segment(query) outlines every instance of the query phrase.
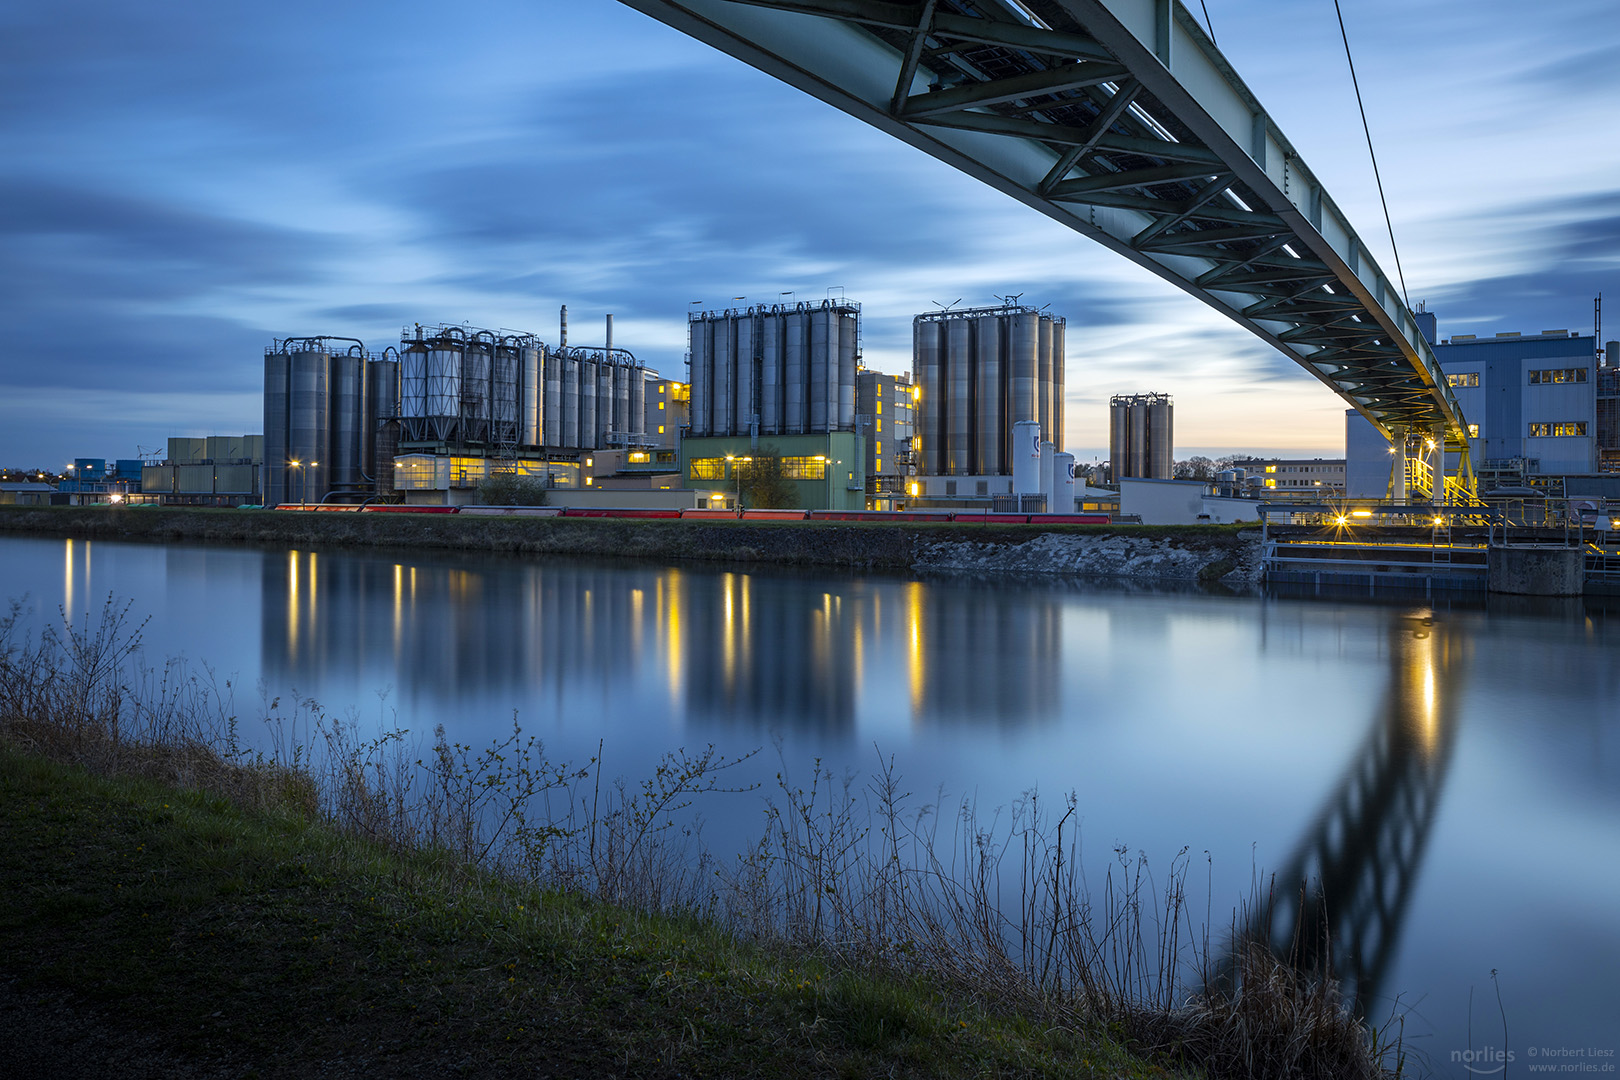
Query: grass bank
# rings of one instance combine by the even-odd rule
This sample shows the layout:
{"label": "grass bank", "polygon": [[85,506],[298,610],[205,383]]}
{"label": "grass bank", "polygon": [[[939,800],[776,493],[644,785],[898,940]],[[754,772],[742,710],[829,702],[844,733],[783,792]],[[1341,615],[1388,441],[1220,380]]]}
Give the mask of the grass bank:
{"label": "grass bank", "polygon": [[83,507],[0,507],[0,532],[95,539],[270,544],[286,546],[363,546],[456,549],[531,555],[574,555],[677,561],[720,561],[907,572],[929,559],[938,560],[941,547],[1011,549],[1047,534],[1084,538],[1126,537],[1197,555],[1199,567],[1187,575],[1212,581],[1242,560],[1256,542],[1241,535],[1253,529],[1240,526],[1012,526],[956,524],[638,520],[570,518],[498,518],[449,515],[330,514],[188,508]]}
{"label": "grass bank", "polygon": [[[926,982],[852,970],[815,955],[746,944],[699,921],[647,915],[474,872],[444,853],[392,851],[335,830],[292,804],[247,809],[224,797],[129,776],[107,778],[5,747],[0,750],[0,889],[0,970],[18,979],[6,1007],[22,1030],[7,1050],[42,1075],[62,1075],[135,1057],[160,1075],[203,1076],[917,1076],[1165,1077],[1169,1071],[1131,1056],[1107,1039],[998,1013]],[[37,1040],[77,1028],[53,1047]]]}

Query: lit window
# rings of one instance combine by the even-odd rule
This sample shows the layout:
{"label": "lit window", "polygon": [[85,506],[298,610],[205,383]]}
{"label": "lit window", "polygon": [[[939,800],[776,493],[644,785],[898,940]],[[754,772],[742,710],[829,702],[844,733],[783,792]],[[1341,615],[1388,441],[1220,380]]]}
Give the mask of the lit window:
{"label": "lit window", "polygon": [[665,428],[662,424],[657,429],[659,434],[665,434]]}
{"label": "lit window", "polygon": [[696,480],[713,480],[725,478],[725,460],[721,458],[694,458],[689,463],[689,478]]}
{"label": "lit window", "polygon": [[876,421],[876,432],[882,432],[882,421],[880,417]]}
{"label": "lit window", "polygon": [[882,404],[881,400],[876,402],[876,413],[881,415],[882,411]]}
{"label": "lit window", "polygon": [[591,486],[593,483],[593,478],[587,477],[585,481],[586,486]]}
{"label": "lit window", "polygon": [[876,458],[875,471],[881,472],[883,467],[881,457]]}
{"label": "lit window", "polygon": [[666,406],[666,402],[660,401],[658,405],[659,410],[664,410]]}
{"label": "lit window", "polygon": [[585,462],[586,467],[594,467],[594,459],[588,457]]}
{"label": "lit window", "polygon": [[1479,387],[1479,375],[1476,371],[1472,373],[1447,374],[1447,384],[1451,387]]}
{"label": "lit window", "polygon": [[1273,473],[1277,472],[1277,466],[1273,465],[1269,465],[1264,468],[1267,473]]}
{"label": "lit window", "polygon": [[881,446],[881,440],[875,442],[875,454],[881,455],[882,451]]}
{"label": "lit window", "polygon": [[1478,424],[1470,424],[1468,427],[1468,433],[1470,438],[1475,438],[1479,437],[1480,428]]}

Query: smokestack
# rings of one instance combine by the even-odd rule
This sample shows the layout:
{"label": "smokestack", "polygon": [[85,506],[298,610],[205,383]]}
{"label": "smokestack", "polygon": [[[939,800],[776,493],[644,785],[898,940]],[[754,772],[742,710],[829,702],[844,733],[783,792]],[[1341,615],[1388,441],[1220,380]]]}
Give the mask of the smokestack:
{"label": "smokestack", "polygon": [[608,353],[611,354],[613,347],[613,315],[610,313],[606,315],[606,337],[605,346]]}
{"label": "smokestack", "polygon": [[566,305],[562,305],[560,315],[560,333],[559,348],[566,348],[567,344],[568,318]]}

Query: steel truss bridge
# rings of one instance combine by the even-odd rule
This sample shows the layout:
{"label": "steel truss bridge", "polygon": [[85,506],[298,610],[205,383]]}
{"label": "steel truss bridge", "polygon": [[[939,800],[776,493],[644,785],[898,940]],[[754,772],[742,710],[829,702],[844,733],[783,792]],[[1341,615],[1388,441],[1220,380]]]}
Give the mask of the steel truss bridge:
{"label": "steel truss bridge", "polygon": [[1402,298],[1323,187],[1209,38],[1178,0],[927,0],[905,3],[876,0],[622,0],[631,6],[903,140],[1123,255],[1203,301],[1289,356],[1368,418],[1395,445],[1422,459],[1428,442],[1460,455],[1463,488],[1473,488],[1466,423],[1431,350]]}

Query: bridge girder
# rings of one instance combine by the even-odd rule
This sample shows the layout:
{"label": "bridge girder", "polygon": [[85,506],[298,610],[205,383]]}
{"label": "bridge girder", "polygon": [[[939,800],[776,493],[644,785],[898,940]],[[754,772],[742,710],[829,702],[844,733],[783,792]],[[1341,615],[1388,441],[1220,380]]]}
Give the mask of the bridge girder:
{"label": "bridge girder", "polygon": [[908,142],[1149,269],[1253,332],[1327,384],[1393,441],[1401,432],[1445,430],[1448,449],[1468,454],[1467,425],[1431,350],[1398,292],[1286,138],[1179,0],[926,0],[906,4],[878,0],[622,0],[629,5]]}

